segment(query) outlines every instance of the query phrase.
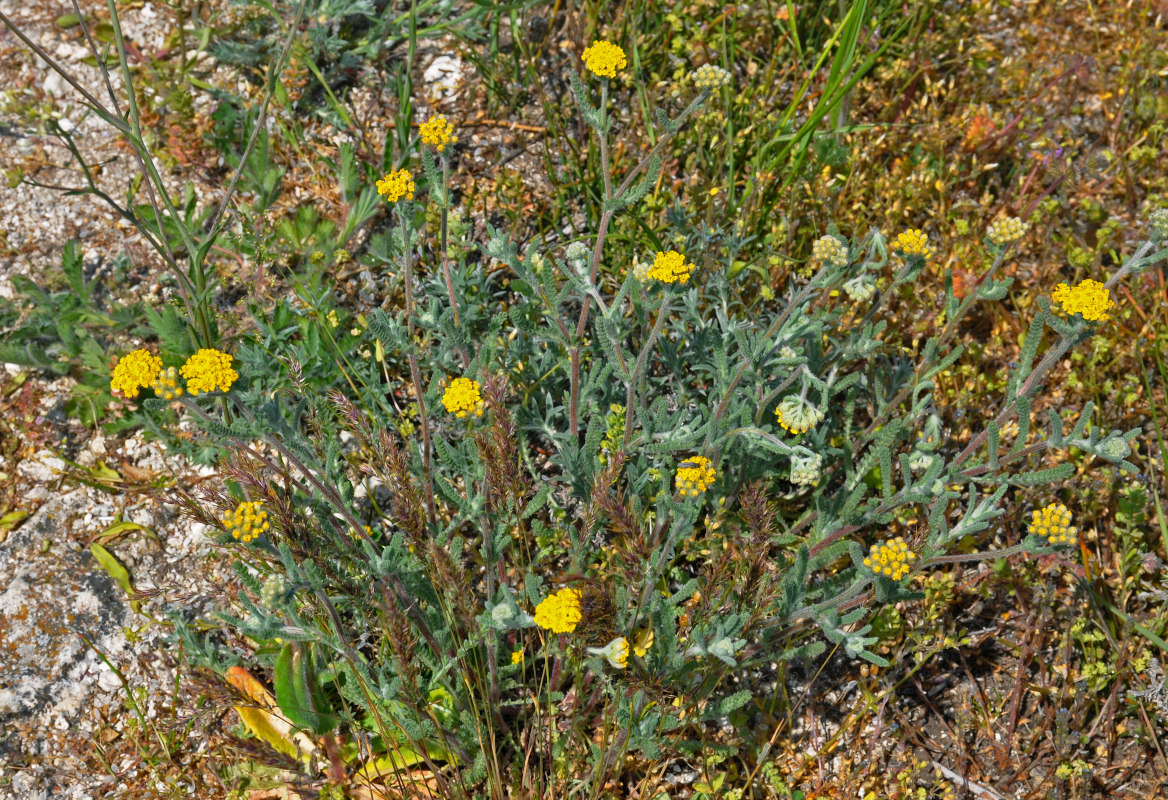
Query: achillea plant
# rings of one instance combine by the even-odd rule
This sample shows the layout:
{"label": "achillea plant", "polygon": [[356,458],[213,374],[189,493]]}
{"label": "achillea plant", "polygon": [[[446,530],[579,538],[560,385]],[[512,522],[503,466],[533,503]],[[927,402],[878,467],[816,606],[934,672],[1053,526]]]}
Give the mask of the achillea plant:
{"label": "achillea plant", "polygon": [[846,246],[836,236],[826,235],[814,241],[812,249],[812,258],[835,267],[841,267],[846,266],[848,257]]}
{"label": "achillea plant", "polygon": [[899,234],[891,249],[905,257],[912,256],[919,256],[925,259],[931,258],[936,252],[936,248],[928,243],[928,236],[918,229],[910,229]]}
{"label": "achillea plant", "polygon": [[776,420],[783,429],[792,434],[797,435],[804,433],[812,428],[824,419],[825,414],[814,405],[801,397],[789,397],[781,402],[775,410]]}
{"label": "achillea plant", "polygon": [[189,358],[178,372],[186,381],[186,390],[192,395],[219,390],[225,392],[229,391],[233,383],[239,379],[239,373],[232,368],[233,356],[211,348],[203,348]]}
{"label": "achillea plant", "polygon": [[729,85],[731,78],[730,73],[724,69],[715,65],[706,64],[691,72],[689,76],[694,85],[699,89],[712,91]]}
{"label": "achillea plant", "polygon": [[654,261],[647,273],[647,278],[669,283],[678,282],[682,284],[687,283],[694,269],[693,265],[686,262],[685,257],[682,253],[673,250],[666,252],[658,252]]}
{"label": "achillea plant", "polygon": [[463,377],[454,380],[444,393],[442,402],[448,412],[461,419],[471,414],[481,417],[484,411],[485,405],[480,393],[480,388],[479,382]]}
{"label": "achillea plant", "polygon": [[1110,318],[1106,312],[1115,304],[1110,298],[1107,287],[1096,281],[1088,279],[1073,288],[1064,283],[1058,284],[1052,293],[1052,300],[1060,305],[1067,314],[1079,314],[1086,320],[1095,322],[1106,321]]}
{"label": "achillea plant", "polygon": [[612,78],[616,77],[616,71],[624,69],[627,65],[627,60],[623,49],[609,42],[597,40],[593,42],[592,46],[585,49],[582,58],[589,71],[600,77]]}
{"label": "achillea plant", "polygon": [[437,152],[442,153],[447,146],[458,142],[458,138],[454,134],[454,127],[452,123],[448,122],[446,116],[441,114],[433,117],[421,125],[419,130],[422,141],[426,144],[434,147]]}
{"label": "achillea plant", "polygon": [[400,169],[389,173],[383,178],[377,182],[378,193],[383,196],[391,203],[396,203],[402,199],[409,200],[413,199],[416,186],[411,174],[407,169]]}
{"label": "achillea plant", "polygon": [[560,634],[573,632],[582,619],[582,613],[580,609],[580,591],[572,588],[565,588],[551,595],[539,603],[535,608],[534,623],[538,626]]}
{"label": "achillea plant", "polygon": [[888,577],[894,581],[899,581],[910,572],[911,563],[917,556],[910,550],[902,537],[896,537],[888,541],[872,546],[870,554],[863,563],[877,575]]}
{"label": "achillea plant", "polygon": [[683,497],[690,496],[695,497],[705,492],[714,482],[716,478],[716,472],[710,460],[701,456],[695,456],[680,465],[676,474],[677,491]]}
{"label": "achillea plant", "polygon": [[[188,320],[157,314],[168,357],[200,348],[177,373],[145,349],[129,353],[112,370],[110,388],[131,398],[155,386],[144,408],[178,405],[200,424],[220,459],[224,490],[183,497],[188,513],[234,542],[241,591],[217,616],[240,635],[209,640],[178,615],[173,624],[188,657],[222,672],[242,660],[269,668],[281,711],[310,745],[301,756],[335,780],[397,768],[405,755],[442,798],[530,796],[655,796],[649,761],[693,759],[712,724],[750,708],[758,671],[825,652],[827,640],[848,656],[888,666],[866,617],[876,606],[914,601],[907,579],[936,565],[1070,551],[1076,537],[1068,508],[1052,504],[1034,513],[1021,544],[996,550],[991,529],[1012,524],[1006,492],[1025,497],[1105,464],[1128,472],[1137,429],[1106,431],[1092,422],[1093,410],[1050,409],[1037,432],[1032,411],[1056,364],[1106,328],[1113,287],[1165,257],[1168,211],[1152,212],[1148,239],[1106,280],[1023,288],[1000,276],[1004,253],[1026,230],[1017,218],[991,224],[984,243],[993,263],[975,278],[945,273],[942,323],[911,351],[902,346],[916,288],[937,248],[920,229],[842,235],[833,224],[812,244],[807,272],[758,287],[750,276],[775,274],[735,221],[701,218],[677,196],[665,215],[641,214],[616,230],[655,259],[615,272],[607,260],[614,220],[674,184],[662,179],[668,146],[732,78],[710,64],[690,72],[684,108],[652,114],[652,149],[613,157],[614,122],[644,118],[612,110],[611,88],[630,63],[620,46],[597,39],[570,71],[572,95],[595,145],[600,173],[567,248],[534,239],[521,246],[488,224],[478,258],[451,244],[454,127],[439,115],[422,124],[419,165],[409,151],[410,104],[399,110],[398,169],[359,164],[357,147],[340,145],[336,164],[347,213],[333,244],[333,263],[393,280],[386,293],[374,280],[353,335],[370,361],[353,370],[331,350],[304,348],[295,360],[270,364],[279,385],[256,389],[219,347],[208,258],[222,251],[232,190],[205,217],[177,207],[157,171],[136,117],[87,94],[86,102],[122,135],[146,170],[152,214],[122,208],[166,265]],[[1029,294],[1024,343],[996,406],[961,439],[950,437],[936,406],[937,380],[964,355],[954,341],[975,304],[1001,302],[1011,292]],[[314,270],[328,263],[322,215],[307,206],[292,227]],[[318,297],[301,338],[331,342],[339,321]],[[266,100],[230,185],[253,167]],[[113,2],[109,6],[119,65],[130,63]],[[921,520],[914,533],[887,541],[889,526],[907,517]],[[304,377],[326,372],[343,391],[315,392]],[[417,193],[438,211],[438,223],[422,225]],[[292,35],[270,71],[276,77],[299,37]],[[746,780],[721,792],[742,797],[761,788]],[[372,229],[360,248],[344,249],[362,224]],[[796,132],[782,153],[817,142]],[[254,346],[251,363],[270,360],[263,346]],[[79,258],[71,282],[85,287]],[[566,762],[588,767],[565,775]]]}
{"label": "achillea plant", "polygon": [[992,244],[999,246],[1010,244],[1022,238],[1030,226],[1017,217],[1007,217],[996,220],[991,225],[987,233],[987,237]]}
{"label": "achillea plant", "polygon": [[225,514],[222,519],[222,525],[233,537],[244,543],[248,543],[270,528],[267,512],[262,507],[262,501],[254,502],[241,502],[234,512]]}
{"label": "achillea plant", "polygon": [[140,389],[153,387],[160,371],[162,370],[162,359],[143,348],[131,352],[119,360],[111,375],[111,390],[121,392],[128,398],[134,398],[138,396]]}
{"label": "achillea plant", "polygon": [[1077,541],[1076,530],[1070,526],[1071,514],[1064,504],[1051,504],[1041,509],[1033,512],[1033,518],[1029,527],[1029,532],[1033,535],[1044,538],[1052,545],[1068,545]]}
{"label": "achillea plant", "polygon": [[[891,244],[878,229],[849,238],[832,228],[812,246],[812,273],[751,293],[743,282],[756,271],[734,268],[737,232],[694,222],[681,204],[670,212],[654,262],[603,274],[606,237],[614,219],[660,185],[662,148],[725,81],[709,68],[694,77],[696,96],[673,118],[663,113],[653,149],[612,169],[608,80],[571,83],[583,119],[597,140],[602,172],[594,229],[565,247],[529,241],[523,249],[489,225],[480,258],[452,257],[446,242],[453,154],[447,126],[425,129],[418,187],[405,166],[376,183],[392,207],[392,223],[358,259],[390,267],[404,303],[365,316],[370,345],[408,376],[376,373],[326,397],[282,391],[246,400],[242,391],[218,397],[221,417],[184,395],[178,399],[224,447],[223,472],[238,497],[209,493],[190,513],[253,539],[240,580],[250,589],[222,618],[263,648],[277,685],[297,685],[300,699],[280,700],[289,717],[327,742],[333,731],[419,754],[442,797],[506,796],[514,780],[570,792],[558,765],[566,756],[584,761],[594,795],[611,782],[648,783],[627,770],[625,755],[684,758],[705,724],[749,705],[752,669],[822,653],[830,641],[848,656],[887,666],[865,617],[878,605],[911,601],[910,576],[940,564],[1058,551],[1074,540],[1066,513],[1049,507],[1037,514],[1020,545],[995,550],[990,529],[1009,523],[1005,498],[1011,486],[1037,492],[1076,473],[1068,449],[1127,471],[1137,430],[1105,432],[1085,407],[1066,431],[1065,412],[1051,411],[1043,436],[1032,430],[1032,407],[1055,365],[1097,332],[1116,282],[1164,257],[1149,238],[1105,284],[1031,288],[1029,330],[998,407],[963,440],[949,438],[933,398],[937,377],[963,356],[953,340],[975,304],[1003,300],[1013,284],[998,274],[1018,225],[998,224],[985,238],[992,264],[959,296],[947,274],[943,324],[910,352],[891,334],[936,248],[920,230],[903,231]],[[189,392],[229,388],[237,376],[216,356],[183,367]],[[598,41],[584,53],[586,70],[609,80],[628,65],[620,48]],[[425,192],[441,214],[439,225],[419,228],[415,191]],[[911,516],[923,521],[915,533],[887,540],[889,524]],[[213,660],[216,649],[184,629],[192,651]],[[418,253],[431,251],[442,268],[414,270]],[[262,510],[241,513],[241,498],[264,497]],[[254,575],[281,577],[278,599]],[[793,638],[811,623],[823,638]],[[1050,293],[1067,314],[1051,312]]]}
{"label": "achillea plant", "polygon": [[152,387],[156,396],[165,400],[171,400],[180,397],[183,393],[183,388],[180,386],[178,373],[175,367],[169,367],[159,371]]}

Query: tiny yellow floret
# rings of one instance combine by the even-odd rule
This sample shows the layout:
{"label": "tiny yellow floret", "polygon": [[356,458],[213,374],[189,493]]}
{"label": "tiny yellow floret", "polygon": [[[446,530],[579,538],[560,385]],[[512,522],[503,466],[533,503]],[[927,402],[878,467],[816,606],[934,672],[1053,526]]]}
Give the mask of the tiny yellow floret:
{"label": "tiny yellow floret", "polygon": [[1072,515],[1064,504],[1048,504],[1044,509],[1034,510],[1029,528],[1030,533],[1047,539],[1051,545],[1062,545],[1074,543],[1077,539],[1077,530],[1070,525]]}
{"label": "tiny yellow floret", "polygon": [[410,200],[414,199],[415,183],[410,172],[405,169],[399,169],[388,174],[376,184],[379,195],[385,195],[387,200],[393,204],[404,198]]}
{"label": "tiny yellow floret", "polygon": [[622,48],[607,41],[595,40],[591,47],[585,49],[582,58],[588,70],[601,77],[615,78],[617,70],[624,69],[627,65],[626,55]]}
{"label": "tiny yellow floret", "polygon": [[445,391],[443,396],[442,401],[448,412],[454,414],[460,419],[464,418],[471,414],[482,417],[485,405],[480,393],[481,386],[477,381],[466,378],[456,378]]}
{"label": "tiny yellow floret", "polygon": [[222,519],[224,528],[236,539],[246,543],[250,542],[264,532],[268,530],[270,525],[267,512],[262,509],[262,501],[246,502],[241,502],[234,512],[225,513]]}
{"label": "tiny yellow floret", "polygon": [[549,596],[539,603],[535,610],[534,621],[539,627],[551,630],[556,633],[572,633],[582,618],[580,607],[581,592],[575,589],[565,588]]}
{"label": "tiny yellow floret", "polygon": [[892,250],[904,256],[917,255],[927,259],[933,256],[937,249],[928,243],[928,236],[919,229],[910,229],[899,234],[896,241],[892,246]]}
{"label": "tiny yellow floret", "polygon": [[1081,314],[1084,319],[1090,321],[1106,321],[1110,319],[1107,312],[1114,304],[1105,285],[1088,278],[1073,288],[1064,283],[1059,283],[1052,294],[1052,300],[1060,305],[1067,314]]}
{"label": "tiny yellow floret", "polygon": [[715,481],[716,473],[710,460],[702,456],[694,456],[681,464],[676,472],[675,479],[678,493],[684,497],[688,496],[695,497],[706,491]]}
{"label": "tiny yellow floret", "polygon": [[458,139],[454,134],[454,127],[444,115],[437,115],[420,125],[420,135],[424,143],[435,147],[440,154],[448,144],[457,143]]}
{"label": "tiny yellow floret", "polygon": [[864,565],[871,569],[876,575],[888,577],[895,581],[901,580],[910,570],[910,562],[916,559],[916,554],[910,550],[902,537],[896,537],[888,541],[872,546],[869,557],[864,559]]}
{"label": "tiny yellow floret", "polygon": [[137,397],[140,389],[152,387],[162,367],[162,360],[143,348],[131,352],[119,360],[111,375],[111,390],[120,391],[128,398]]}
{"label": "tiny yellow floret", "polygon": [[187,383],[186,389],[193,395],[218,389],[225,392],[229,390],[233,382],[239,378],[239,374],[232,368],[233,357],[216,349],[203,348],[189,358],[179,372]]}
{"label": "tiny yellow floret", "polygon": [[179,384],[178,371],[174,366],[160,370],[152,388],[157,397],[167,400],[175,399],[183,394],[183,389]]}
{"label": "tiny yellow floret", "polygon": [[684,254],[672,250],[667,252],[657,252],[654,262],[647,274],[648,278],[662,281],[666,283],[680,282],[686,284],[696,266],[686,263]]}

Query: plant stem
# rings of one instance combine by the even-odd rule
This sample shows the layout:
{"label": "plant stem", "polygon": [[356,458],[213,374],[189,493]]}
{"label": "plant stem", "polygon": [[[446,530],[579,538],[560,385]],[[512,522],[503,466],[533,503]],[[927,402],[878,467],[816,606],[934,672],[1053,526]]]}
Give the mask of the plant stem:
{"label": "plant stem", "polygon": [[[709,89],[704,89],[663,133],[657,143],[629,173],[614,193],[611,189],[611,179],[607,168],[608,154],[605,130],[598,131],[601,143],[602,168],[604,173],[605,194],[592,261],[590,277],[592,285],[596,285],[605,237],[613,212],[610,208],[611,201],[620,198],[631,185],[635,178],[665,146],[672,138],[688,116],[709,97]],[[578,342],[570,351],[571,365],[569,419],[570,432],[574,438],[579,436],[579,426],[580,356],[581,346]],[[585,296],[577,327],[577,340],[582,339],[586,326],[592,298]],[[607,98],[607,82],[602,87],[602,100]],[[601,113],[604,113],[602,101]]]}
{"label": "plant stem", "polygon": [[[440,222],[439,253],[445,281],[456,327],[460,326],[458,305],[454,290],[451,273],[451,267],[448,254],[448,222],[449,200],[450,163],[448,154],[444,153],[440,155],[443,179],[442,183],[440,205]],[[466,353],[462,353],[464,364],[469,366],[469,358]]]}
{"label": "plant stem", "polygon": [[667,292],[662,298],[654,324],[642,347],[627,386],[626,413],[623,443],[625,448],[628,448],[632,430],[634,405],[636,397],[636,387],[638,379],[648,360],[648,356],[660,333],[669,312],[669,301],[670,297]]}
{"label": "plant stem", "polygon": [[416,346],[414,316],[415,312],[412,264],[409,239],[409,225],[406,214],[400,205],[396,211],[401,223],[406,303],[406,312],[410,349],[408,357],[411,371],[411,379],[414,384],[418,402],[419,416],[423,442],[422,453],[428,515],[429,522],[433,524],[436,520],[435,505],[431,471],[431,443],[429,425],[425,403],[425,387],[422,383],[415,350]]}

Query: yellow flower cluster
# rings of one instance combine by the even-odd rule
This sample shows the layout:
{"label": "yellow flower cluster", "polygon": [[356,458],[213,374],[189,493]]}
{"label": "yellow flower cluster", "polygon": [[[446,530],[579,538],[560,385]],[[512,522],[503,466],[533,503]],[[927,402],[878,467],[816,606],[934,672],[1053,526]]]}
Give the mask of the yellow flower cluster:
{"label": "yellow flower cluster", "polygon": [[1049,504],[1043,509],[1034,511],[1029,528],[1030,533],[1047,539],[1051,545],[1071,544],[1076,541],[1077,533],[1076,529],[1070,526],[1071,514],[1064,504]]}
{"label": "yellow flower cluster", "polygon": [[779,404],[775,411],[778,424],[790,433],[796,435],[802,434],[819,423],[826,416],[817,407],[798,397],[789,397]]}
{"label": "yellow flower cluster", "polygon": [[627,639],[622,636],[611,641],[603,648],[587,648],[588,653],[594,655],[604,657],[614,668],[621,669],[627,668],[627,664],[629,653],[629,647]]}
{"label": "yellow flower cluster", "polygon": [[1161,208],[1152,212],[1149,218],[1155,236],[1161,239],[1168,238],[1168,208]]}
{"label": "yellow flower cluster", "polygon": [[914,255],[919,255],[926,259],[932,257],[936,252],[936,248],[929,244],[927,235],[918,229],[910,229],[899,234],[896,241],[892,246],[893,252],[898,252],[905,256]]}
{"label": "yellow flower cluster", "polygon": [[1021,239],[1030,226],[1017,217],[1000,218],[992,223],[988,231],[988,237],[994,245],[1003,246]]}
{"label": "yellow flower cluster", "polygon": [[203,348],[188,359],[179,372],[187,383],[187,389],[193,396],[203,392],[215,391],[217,387],[224,392],[229,391],[233,382],[239,378],[239,374],[232,368],[233,357],[216,349]]}
{"label": "yellow flower cluster", "polygon": [[595,40],[591,47],[585,49],[582,58],[588,70],[601,77],[615,78],[617,70],[624,69],[627,65],[626,55],[622,48],[607,41]]}
{"label": "yellow flower cluster", "polygon": [[262,501],[248,502],[241,502],[234,512],[225,513],[222,519],[224,527],[234,538],[246,543],[251,541],[269,529],[268,513],[262,509]]}
{"label": "yellow flower cluster", "polygon": [[572,633],[582,618],[580,607],[581,592],[575,589],[565,588],[549,596],[539,603],[535,609],[534,622],[540,627],[551,630],[556,633]]}
{"label": "yellow flower cluster", "polygon": [[886,542],[872,546],[869,557],[864,559],[864,565],[870,568],[874,573],[888,577],[896,581],[901,580],[910,570],[909,562],[916,559],[916,555],[910,550],[902,537],[897,537]]}
{"label": "yellow flower cluster", "polygon": [[626,668],[629,654],[629,646],[626,637],[621,637],[612,645],[613,651],[610,657],[610,662],[615,666],[622,669]]}
{"label": "yellow flower cluster", "polygon": [[466,417],[471,413],[481,417],[484,410],[484,402],[480,393],[480,385],[477,381],[466,378],[456,378],[446,390],[442,398],[442,402],[449,413],[454,413],[459,420]]}
{"label": "yellow flower cluster", "polygon": [[667,252],[657,252],[654,262],[647,274],[648,278],[662,281],[668,283],[678,282],[686,284],[696,266],[692,264],[687,264],[684,254],[672,250]]}
{"label": "yellow flower cluster", "polygon": [[778,424],[790,433],[794,435],[798,435],[804,433],[810,426],[803,427],[800,423],[790,421],[785,419],[781,408],[776,408],[775,412]]}
{"label": "yellow flower cluster", "polygon": [[157,397],[167,400],[175,399],[183,394],[183,389],[179,384],[177,369],[174,366],[160,370],[152,387]]}
{"label": "yellow flower cluster", "polygon": [[400,169],[390,173],[376,183],[379,195],[386,195],[389,202],[395,203],[402,199],[412,200],[414,195],[415,183],[410,172],[405,169]]}
{"label": "yellow flower cluster", "polygon": [[730,73],[721,67],[709,64],[705,64],[690,73],[690,78],[698,89],[716,90],[729,84],[731,79]]}
{"label": "yellow flower cluster", "polygon": [[825,235],[813,242],[812,253],[812,258],[832,266],[840,267],[848,265],[847,250],[839,239],[831,235]]}
{"label": "yellow flower cluster", "polygon": [[522,649],[519,649],[512,652],[511,657],[511,664],[521,664],[524,660],[524,653]]}
{"label": "yellow flower cluster", "polygon": [[677,470],[675,477],[678,492],[682,497],[691,496],[695,497],[704,492],[713,484],[716,477],[716,473],[710,460],[701,456],[695,456],[682,463]]}
{"label": "yellow flower cluster", "polygon": [[143,348],[131,352],[119,360],[111,375],[111,390],[120,391],[128,398],[137,397],[140,389],[151,387],[162,367],[161,359]]}
{"label": "yellow flower cluster", "polygon": [[424,143],[435,147],[439,153],[443,152],[446,145],[456,143],[459,139],[453,135],[454,131],[453,125],[447,121],[446,115],[436,115],[420,126],[420,135]]}
{"label": "yellow flower cluster", "polygon": [[1114,304],[1105,285],[1088,278],[1073,288],[1064,283],[1059,283],[1052,294],[1052,300],[1060,305],[1067,314],[1081,314],[1086,321],[1105,321],[1109,319],[1107,312]]}

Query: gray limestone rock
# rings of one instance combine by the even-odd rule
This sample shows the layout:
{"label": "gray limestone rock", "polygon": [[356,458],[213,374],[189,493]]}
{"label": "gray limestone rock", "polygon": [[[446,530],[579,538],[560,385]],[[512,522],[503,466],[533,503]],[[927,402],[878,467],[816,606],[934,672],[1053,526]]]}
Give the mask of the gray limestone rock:
{"label": "gray limestone rock", "polygon": [[37,723],[45,725],[76,720],[93,694],[110,683],[100,679],[108,669],[84,641],[83,636],[113,660],[128,646],[122,629],[130,616],[124,593],[88,552],[67,535],[72,520],[85,512],[91,501],[83,488],[50,499],[0,546],[0,725]]}

